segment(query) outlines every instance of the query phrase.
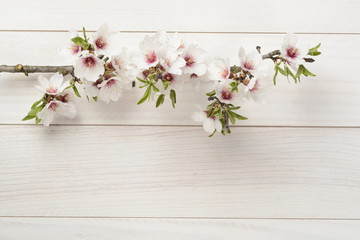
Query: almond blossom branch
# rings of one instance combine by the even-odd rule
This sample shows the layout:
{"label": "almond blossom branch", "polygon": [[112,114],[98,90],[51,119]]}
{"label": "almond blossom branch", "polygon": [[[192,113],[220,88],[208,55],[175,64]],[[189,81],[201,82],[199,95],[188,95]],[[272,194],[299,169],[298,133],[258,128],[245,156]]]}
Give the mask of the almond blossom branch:
{"label": "almond blossom branch", "polygon": [[[73,101],[73,97],[86,97],[88,101],[101,101],[107,103],[118,101],[124,91],[138,84],[140,89],[144,89],[143,95],[137,104],[156,99],[156,107],[161,106],[168,97],[174,108],[177,101],[177,91],[182,89],[185,82],[191,83],[194,89],[200,89],[201,82],[210,80],[215,85],[211,92],[206,93],[207,98],[210,102],[207,106],[192,114],[192,120],[201,123],[205,131],[212,136],[216,133],[220,133],[224,135],[231,133],[230,126],[235,124],[237,120],[246,120],[247,118],[237,113],[243,103],[248,100],[259,101],[272,85],[276,85],[276,79],[278,74],[294,79],[296,83],[300,82],[300,76],[316,76],[305,67],[305,63],[311,63],[316,61],[312,58],[321,54],[318,50],[321,44],[309,49],[303,47],[299,44],[295,35],[288,33],[285,37],[281,48],[262,55],[260,45],[254,51],[246,53],[244,47],[240,48],[238,53],[239,61],[232,63],[226,58],[215,58],[209,63],[206,59],[206,53],[197,43],[184,41],[178,34],[168,35],[164,32],[159,32],[152,36],[146,36],[139,44],[139,50],[135,52],[130,52],[124,47],[121,51],[113,52],[112,43],[112,33],[104,23],[92,36],[88,36],[84,27],[82,37],[77,32],[73,32],[61,52],[65,54],[74,64],[61,66],[11,65],[0,65],[0,72],[17,73],[23,73],[27,76],[31,73],[55,73],[49,78],[39,75],[37,88],[43,93],[42,97],[33,103],[28,113],[22,120],[29,120],[34,119],[36,124],[41,123],[48,127],[56,115],[72,118],[76,116],[76,109]],[[265,59],[272,59],[274,66],[273,77],[268,73]],[[71,80],[64,75],[72,75]]]}

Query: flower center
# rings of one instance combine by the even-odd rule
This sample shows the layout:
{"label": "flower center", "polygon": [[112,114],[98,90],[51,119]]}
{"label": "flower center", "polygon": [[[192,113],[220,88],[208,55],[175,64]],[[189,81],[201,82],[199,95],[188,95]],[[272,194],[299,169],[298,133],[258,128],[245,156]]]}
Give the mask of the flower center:
{"label": "flower center", "polygon": [[114,79],[110,79],[106,84],[106,86],[111,88],[115,86],[116,85],[116,81],[118,81]]}
{"label": "flower center", "polygon": [[50,93],[57,93],[57,88],[51,87],[47,89],[47,92]]}
{"label": "flower center", "polygon": [[103,49],[105,48],[107,44],[105,40],[103,38],[99,38],[95,41],[95,46],[96,44],[97,48]]}
{"label": "flower center", "polygon": [[259,90],[261,86],[258,80],[257,79],[253,87],[254,88],[252,88],[248,91],[252,92],[255,92]]}
{"label": "flower center", "polygon": [[84,60],[84,64],[86,67],[90,67],[90,68],[94,66],[96,63],[96,61],[94,57],[90,56],[88,58],[87,56]]}
{"label": "flower center", "polygon": [[72,44],[70,48],[71,53],[75,55],[79,53],[80,49],[80,47],[74,44]]}
{"label": "flower center", "polygon": [[294,59],[295,58],[298,56],[299,52],[297,48],[295,47],[291,47],[287,49],[287,56]]}
{"label": "flower center", "polygon": [[209,116],[209,111],[204,111],[204,112],[207,116],[209,118],[215,121],[215,116]]}
{"label": "flower center", "polygon": [[187,67],[191,67],[195,62],[192,56],[188,56],[183,59],[186,61],[186,65]]}
{"label": "flower center", "polygon": [[148,51],[145,55],[146,62],[149,64],[150,64],[154,63],[157,59],[156,53],[153,51]]}
{"label": "flower center", "polygon": [[222,69],[224,70],[220,73],[221,77],[225,79],[228,75],[229,73],[229,69]]}
{"label": "flower center", "polygon": [[233,95],[231,91],[228,89],[222,89],[221,93],[221,97],[225,100],[231,100]]}
{"label": "flower center", "polygon": [[57,105],[57,103],[53,101],[54,102],[51,102],[48,108],[49,109],[55,111],[56,111]]}
{"label": "flower center", "polygon": [[163,80],[164,80],[172,82],[174,80],[174,76],[173,75],[169,73],[165,73],[163,76]]}
{"label": "flower center", "polygon": [[245,61],[243,65],[243,67],[249,70],[254,70],[255,68],[254,63],[251,61]]}

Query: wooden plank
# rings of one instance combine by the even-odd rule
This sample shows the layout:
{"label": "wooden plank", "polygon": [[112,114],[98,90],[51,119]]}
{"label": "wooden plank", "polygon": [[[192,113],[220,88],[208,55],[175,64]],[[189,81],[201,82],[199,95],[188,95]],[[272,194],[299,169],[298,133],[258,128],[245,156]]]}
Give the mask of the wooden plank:
{"label": "wooden plank", "polygon": [[1,159],[0,164],[0,216],[101,216],[124,217],[203,217],[226,218],[319,218],[360,219],[360,129],[292,128],[235,128],[233,135],[210,138],[198,127],[167,127],[105,126],[101,127],[81,126],[55,126],[48,128],[40,128],[33,126],[0,126]]}
{"label": "wooden plank", "polygon": [[39,240],[46,239],[61,240],[66,239],[70,240],[85,239],[105,239],[109,240],[114,239],[139,240],[147,239],[150,240],[170,239],[179,240],[205,240],[220,239],[233,240],[241,238],[249,240],[257,239],[278,240],[286,240],[290,239],[303,240],[335,240],[340,239],[357,240],[360,234],[360,221],[298,220],[281,220],[247,219],[228,220],[210,219],[116,219],[62,218],[58,219],[54,218],[0,218],[0,239],[14,240],[18,239]]}
{"label": "wooden plank", "polygon": [[[317,62],[309,68],[318,75],[314,78],[303,78],[301,84],[288,84],[286,78],[279,77],[278,85],[268,94],[266,103],[262,104],[251,102],[245,103],[240,112],[250,120],[239,122],[239,125],[257,126],[262,125],[285,126],[360,126],[360,83],[356,69],[360,62],[360,56],[353,53],[360,52],[360,36],[308,35],[301,35],[304,44],[308,45],[322,42],[323,55],[319,57]],[[77,124],[141,124],[186,125],[196,124],[191,120],[192,112],[197,111],[196,104],[207,104],[205,93],[211,89],[212,83],[204,84],[200,92],[195,92],[188,84],[183,91],[178,93],[178,104],[174,111],[169,103],[156,110],[155,103],[146,103],[140,106],[136,105],[137,100],[141,97],[141,91],[137,89],[130,90],[116,103],[107,104],[103,103],[89,104],[85,98],[77,101],[78,116],[71,120],[60,118],[54,123]],[[0,39],[1,63],[14,64],[20,63],[29,64],[69,64],[56,52],[69,36],[65,33],[18,33],[0,32]],[[40,92],[35,88],[37,75],[26,77],[21,74],[0,74],[0,113],[0,124],[27,124],[32,122],[21,122],[32,103],[41,97]],[[238,34],[184,34],[185,39],[198,39],[202,46],[209,52],[209,60],[216,56],[225,56],[233,59],[233,63],[237,63],[237,52],[240,45],[244,45],[248,49],[252,49],[257,45],[261,45],[264,52],[279,48],[284,35]],[[127,46],[132,50],[137,50],[137,46],[145,34],[128,34],[123,35],[119,42],[119,46]]]}
{"label": "wooden plank", "polygon": [[2,12],[0,19],[2,30],[27,30],[31,29],[44,30],[66,30],[72,28],[80,29],[85,24],[90,29],[96,29],[104,22],[112,23],[117,30],[144,31],[156,31],[160,29],[178,31],[215,32],[285,32],[289,31],[302,32],[328,33],[332,32],[341,33],[360,33],[359,17],[360,5],[359,1],[347,0],[341,1],[337,0],[327,1],[298,0],[292,1],[283,0],[273,1],[253,1],[249,0],[241,1],[234,0],[214,1],[201,0],[197,1],[188,0],[176,1],[160,0],[156,1],[126,0],[121,1],[111,0],[101,3],[96,0],[77,1],[67,0],[60,1],[50,0],[45,2],[40,0],[18,0],[15,5],[12,1],[5,1],[1,3]]}

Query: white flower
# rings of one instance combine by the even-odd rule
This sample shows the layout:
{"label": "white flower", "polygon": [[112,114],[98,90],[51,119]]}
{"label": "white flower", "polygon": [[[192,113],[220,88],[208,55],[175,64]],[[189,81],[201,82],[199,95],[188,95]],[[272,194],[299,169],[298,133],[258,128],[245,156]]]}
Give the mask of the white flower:
{"label": "white flower", "polygon": [[108,26],[106,23],[99,28],[97,32],[94,33],[92,39],[92,43],[94,47],[97,54],[101,55],[105,55],[109,56],[110,52],[111,40],[111,33],[108,28]]}
{"label": "white flower", "polygon": [[62,55],[68,58],[72,61],[75,61],[81,54],[81,47],[75,44],[71,39],[72,39],[79,36],[77,32],[74,30],[73,30],[69,32],[70,34],[70,38],[63,48],[61,48],[60,53]]}
{"label": "white flower", "polygon": [[140,70],[144,70],[157,65],[160,64],[164,67],[167,72],[179,75],[183,72],[181,68],[185,66],[186,63],[184,59],[179,56],[179,50],[182,46],[180,42],[175,38],[169,42],[168,35],[164,32],[159,32],[152,37],[146,36],[139,46],[141,52],[135,56],[136,64]]}
{"label": "white flower", "polygon": [[239,51],[240,65],[242,69],[251,73],[254,75],[256,75],[259,71],[263,70],[262,61],[263,63],[262,56],[262,55],[256,51],[253,51],[248,54],[246,54],[244,49],[242,46]]}
{"label": "white flower", "polygon": [[227,80],[230,74],[230,65],[228,60],[227,59],[217,58],[210,64],[209,63],[208,69],[210,76],[209,74],[210,79],[217,81],[222,81]]}
{"label": "white flower", "polygon": [[99,93],[100,88],[98,86],[99,83],[97,81],[95,82],[87,81],[85,80],[83,85],[84,87],[84,91],[87,96],[93,98],[93,97],[97,97]]}
{"label": "white flower", "polygon": [[237,99],[236,93],[231,91],[231,87],[229,84],[233,81],[229,80],[224,80],[226,81],[217,82],[215,85],[215,89],[216,95],[221,102],[228,103],[234,103],[235,99],[236,97]]}
{"label": "white flower", "polygon": [[290,33],[288,33],[285,37],[282,46],[281,50],[281,54],[282,58],[286,60],[293,69],[297,69],[297,68],[300,64],[304,63],[304,61],[303,57],[307,54],[306,50],[297,46],[297,38],[294,34]]}
{"label": "white flower", "polygon": [[51,76],[49,80],[41,75],[39,76],[38,80],[40,84],[40,86],[36,86],[39,90],[49,95],[56,95],[64,91],[69,85],[69,81],[67,81],[63,83],[64,79],[62,74],[58,73],[55,73],[55,74]]}
{"label": "white flower", "polygon": [[176,33],[169,35],[168,36],[166,43],[168,46],[175,48],[180,54],[187,46],[187,45],[184,40],[184,38],[183,40],[177,32]]}
{"label": "white flower", "polygon": [[43,124],[45,126],[49,126],[49,125],[53,120],[56,114],[58,114],[66,117],[71,118],[75,117],[76,113],[76,110],[73,104],[69,102],[64,102],[57,100],[52,100],[48,103],[47,103],[43,110],[38,113],[37,115]]}
{"label": "white flower", "polygon": [[205,59],[205,52],[194,44],[190,44],[189,46],[184,49],[181,53],[181,57],[186,61],[186,64],[183,69],[183,72],[189,74],[194,74],[198,76],[201,76],[205,74],[207,69],[206,64],[203,63]]}
{"label": "white flower", "polygon": [[186,66],[186,61],[178,55],[178,54],[174,49],[170,49],[163,47],[159,49],[158,54],[159,58],[159,62],[161,66],[165,68],[166,72],[173,74],[180,75],[182,74],[182,67]]}
{"label": "white flower", "polygon": [[131,60],[131,56],[127,53],[127,49],[123,48],[120,54],[116,56],[112,57],[111,65],[115,70],[116,74],[123,79],[125,79],[134,80],[137,74],[137,71],[135,66],[132,62]]}
{"label": "white flower", "polygon": [[123,80],[119,78],[116,77],[112,77],[111,79],[105,80],[101,83],[97,85],[100,88],[99,93],[99,100],[109,103],[111,101],[116,101],[121,97],[123,88],[124,89],[129,89],[131,86],[131,81]]}
{"label": "white flower", "polygon": [[146,35],[144,39],[139,45],[140,53],[139,53],[134,56],[134,59],[138,68],[142,70],[147,69],[150,67],[152,67],[156,66],[159,62],[158,51],[160,47],[161,47],[164,41],[164,33],[160,32],[157,33],[157,34],[151,37],[150,37]]}
{"label": "white flower", "polygon": [[100,59],[98,58],[94,55],[86,51],[83,51],[81,57],[77,60],[75,65],[74,68],[74,73],[76,77],[80,78],[84,78],[89,81],[95,82],[99,77],[100,75],[104,74],[104,70],[105,70],[104,66],[104,62]]}
{"label": "white flower", "polygon": [[206,112],[204,111],[193,112],[192,119],[196,122],[198,122],[203,124],[203,128],[205,131],[206,132],[210,134],[213,134],[216,129],[217,132],[221,132],[222,130],[222,125],[220,121],[220,120],[215,117],[208,117]]}
{"label": "white flower", "polygon": [[254,77],[250,80],[254,83],[250,85],[250,84],[245,87],[245,96],[247,99],[251,99],[257,102],[261,102],[264,101],[264,96],[268,91],[271,88],[272,84],[271,80],[269,77],[261,76],[256,76],[258,77]]}

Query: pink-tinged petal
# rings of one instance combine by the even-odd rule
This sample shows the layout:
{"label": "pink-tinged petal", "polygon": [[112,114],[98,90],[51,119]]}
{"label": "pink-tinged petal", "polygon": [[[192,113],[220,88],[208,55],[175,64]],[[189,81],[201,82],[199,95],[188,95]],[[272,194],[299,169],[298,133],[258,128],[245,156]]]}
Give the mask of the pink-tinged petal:
{"label": "pink-tinged petal", "polygon": [[76,115],[76,109],[73,103],[64,103],[59,101],[55,102],[57,103],[56,113],[58,113],[60,115],[64,116],[68,118],[74,118]]}
{"label": "pink-tinged petal", "polygon": [[284,43],[286,43],[288,45],[292,46],[296,46],[298,39],[297,41],[297,36],[295,34],[291,33],[287,33],[286,37],[285,35]]}
{"label": "pink-tinged petal", "polygon": [[122,88],[119,80],[115,79],[111,79],[106,81],[105,81],[99,85],[100,89],[99,94],[99,99],[107,103],[108,103],[111,101],[116,101],[121,97],[122,93]]}
{"label": "pink-tinged petal", "polygon": [[153,66],[154,64],[156,65],[158,61],[158,58],[156,52],[152,50],[149,50],[145,52],[144,57],[145,62],[149,65]]}
{"label": "pink-tinged petal", "polygon": [[206,113],[203,111],[197,111],[199,112],[194,112],[192,115],[192,119],[196,122],[203,123],[207,118]]}
{"label": "pink-tinged petal", "polygon": [[74,70],[74,74],[79,78],[84,78],[89,81],[95,82],[99,77],[99,76],[104,74],[105,69],[104,66],[104,62],[96,57],[95,55],[84,52],[82,57],[78,59],[78,60],[75,65]]}
{"label": "pink-tinged petal", "polygon": [[229,63],[227,59],[216,58],[208,67],[208,70],[210,74],[210,79],[218,81],[224,80],[228,78],[230,74],[230,67]]}
{"label": "pink-tinged petal", "polygon": [[239,52],[238,54],[240,59],[245,59],[246,58],[246,54],[244,48],[242,47],[240,47]]}
{"label": "pink-tinged petal", "polygon": [[213,120],[215,121],[215,128],[217,132],[221,133],[222,129],[222,125],[220,121],[217,119]]}
{"label": "pink-tinged petal", "polygon": [[70,81],[67,81],[63,83],[59,89],[59,92],[61,92],[65,90],[65,88],[66,88],[70,86]]}
{"label": "pink-tinged petal", "polygon": [[197,76],[201,76],[205,74],[207,70],[206,64],[194,64],[192,68],[185,68],[185,70],[189,71],[186,73],[196,74]]}
{"label": "pink-tinged petal", "polygon": [[170,63],[170,67],[168,71],[168,72],[173,74],[180,75],[182,74],[182,69],[180,69],[186,65],[186,61],[182,58],[180,57],[179,56],[176,60]]}
{"label": "pink-tinged petal", "polygon": [[111,34],[110,32],[107,24],[103,24],[93,36],[93,45],[97,54],[101,54],[108,55],[109,53],[110,44],[111,38]]}
{"label": "pink-tinged petal", "polygon": [[56,89],[57,89],[61,88],[64,79],[62,74],[58,73],[56,73],[50,77],[50,87]]}
{"label": "pink-tinged petal", "polygon": [[203,128],[205,131],[206,132],[210,134],[212,134],[214,132],[215,128],[215,121],[213,119],[209,118],[207,119],[203,122]]}
{"label": "pink-tinged petal", "polygon": [[46,92],[46,89],[50,87],[50,85],[49,80],[44,77],[45,76],[40,75],[38,78],[38,83],[39,81],[40,86],[35,86],[41,91]]}
{"label": "pink-tinged petal", "polygon": [[55,115],[56,103],[52,102],[49,102],[44,108],[44,109],[37,114],[38,118],[40,119],[44,126],[48,127],[53,120]]}

